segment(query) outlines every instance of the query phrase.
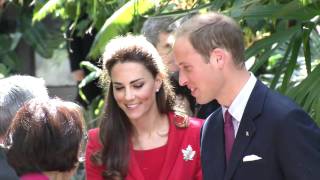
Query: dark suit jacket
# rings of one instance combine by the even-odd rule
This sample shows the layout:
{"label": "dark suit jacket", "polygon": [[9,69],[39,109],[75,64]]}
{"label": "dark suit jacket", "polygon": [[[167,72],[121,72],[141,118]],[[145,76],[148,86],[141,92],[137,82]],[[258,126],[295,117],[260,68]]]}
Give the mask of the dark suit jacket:
{"label": "dark suit jacket", "polygon": [[[320,180],[320,130],[310,117],[300,108],[289,99],[269,89],[259,81],[257,81],[246,106],[233,147],[231,156],[227,169],[226,167],[224,149],[223,117],[221,108],[211,115],[202,128],[201,145],[201,159],[202,163],[204,180]],[[255,161],[243,162],[243,156],[256,155],[263,158]]]}
{"label": "dark suit jacket", "polygon": [[17,180],[19,179],[15,172],[8,164],[6,158],[5,153],[1,147],[0,148],[0,179],[3,180]]}

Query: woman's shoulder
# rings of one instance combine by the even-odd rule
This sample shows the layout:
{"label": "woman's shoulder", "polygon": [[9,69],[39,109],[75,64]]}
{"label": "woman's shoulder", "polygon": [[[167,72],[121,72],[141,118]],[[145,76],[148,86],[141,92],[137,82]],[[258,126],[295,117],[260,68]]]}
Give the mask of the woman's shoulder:
{"label": "woman's shoulder", "polygon": [[[175,113],[173,113],[169,114],[169,115],[171,122],[171,128],[169,138],[169,142],[177,144],[180,144],[181,148],[183,149],[189,146],[190,145],[194,150],[195,148],[198,152],[199,151],[200,145],[200,134],[201,128],[204,122],[204,120]],[[183,127],[179,125],[184,124]],[[178,124],[177,126],[177,122],[179,122]]]}
{"label": "woman's shoulder", "polygon": [[200,119],[195,117],[189,117],[189,126],[196,128],[200,128],[199,127],[201,128],[205,121],[204,119]]}
{"label": "woman's shoulder", "polygon": [[200,129],[202,126],[205,120],[194,117],[191,117],[185,114],[178,113],[174,112],[170,112],[169,114],[169,118],[172,123],[178,128],[185,129]]}

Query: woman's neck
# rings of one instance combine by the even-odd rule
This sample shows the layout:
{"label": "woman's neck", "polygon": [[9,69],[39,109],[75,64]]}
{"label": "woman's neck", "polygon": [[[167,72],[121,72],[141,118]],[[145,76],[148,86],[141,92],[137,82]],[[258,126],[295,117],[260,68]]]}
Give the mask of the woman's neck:
{"label": "woman's neck", "polygon": [[167,114],[161,114],[158,108],[156,103],[154,103],[149,110],[145,113],[140,118],[136,119],[130,119],[130,122],[133,124],[134,128],[134,134],[135,136],[138,135],[140,136],[146,134],[151,133],[159,127],[163,122],[162,122],[166,115]]}
{"label": "woman's neck", "polygon": [[134,127],[134,132],[132,137],[132,141],[134,149],[141,150],[151,149],[165,145],[167,141],[169,130],[169,122],[167,114],[160,114],[160,112],[156,113],[154,113],[153,116],[144,117],[143,119],[140,119],[134,122],[132,122]]}

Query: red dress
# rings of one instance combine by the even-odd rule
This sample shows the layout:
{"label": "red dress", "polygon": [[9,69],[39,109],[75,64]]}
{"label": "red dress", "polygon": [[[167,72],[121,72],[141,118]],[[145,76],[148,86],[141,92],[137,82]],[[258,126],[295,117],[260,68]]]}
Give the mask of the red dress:
{"label": "red dress", "polygon": [[[202,174],[200,158],[200,130],[204,121],[196,118],[190,118],[190,125],[186,128],[178,128],[174,123],[174,119],[175,117],[173,113],[168,113],[170,123],[168,141],[165,147],[165,153],[161,152],[158,156],[163,156],[162,165],[156,173],[158,173],[158,180],[202,180]],[[94,153],[101,150],[102,146],[99,139],[99,128],[89,130],[88,135],[89,139],[86,148],[86,156],[85,167],[87,180],[103,180],[102,173],[106,166],[97,165],[93,164],[90,159],[90,156]],[[126,180],[150,180],[144,177],[147,174],[141,169],[141,165],[138,161],[139,157],[135,155],[135,150],[130,149],[130,155],[128,175],[127,174]],[[148,176],[155,177],[149,174]],[[155,152],[156,153],[157,149],[156,147]],[[160,163],[155,161],[154,161],[156,163]]]}
{"label": "red dress", "polygon": [[133,150],[133,155],[137,161],[137,162],[139,165],[141,171],[145,179],[149,179],[151,180],[156,179],[160,176],[160,172],[159,169],[161,169],[165,159],[166,149],[167,151],[167,145],[165,145],[160,147],[148,150]]}

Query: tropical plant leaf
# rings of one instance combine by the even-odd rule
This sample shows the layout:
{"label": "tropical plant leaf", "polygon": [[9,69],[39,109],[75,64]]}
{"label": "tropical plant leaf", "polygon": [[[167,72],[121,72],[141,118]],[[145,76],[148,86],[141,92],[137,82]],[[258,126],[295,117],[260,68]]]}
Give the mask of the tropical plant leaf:
{"label": "tropical plant leaf", "polygon": [[270,86],[271,89],[275,89],[279,81],[280,77],[283,72],[284,68],[287,63],[288,57],[292,49],[293,43],[293,41],[290,41],[289,45],[288,45],[285,53],[283,58],[281,60],[280,64],[275,73],[274,78],[273,78],[271,83]]}
{"label": "tropical plant leaf", "polygon": [[282,84],[279,90],[281,92],[285,92],[287,89],[290,80],[294,70],[295,70],[297,62],[297,59],[299,54],[299,50],[301,46],[302,38],[300,33],[299,33],[294,40],[294,43],[292,49],[291,56],[289,60],[289,64],[286,67],[286,71],[283,78]]}
{"label": "tropical plant leaf", "polygon": [[318,66],[314,68],[314,70],[310,73],[306,79],[305,79],[295,87],[289,89],[286,94],[293,99],[300,105],[304,108],[303,109],[310,113],[315,119],[319,124],[320,120],[320,110],[319,106],[320,98],[320,69],[320,65],[318,65]]}
{"label": "tropical plant leaf", "polygon": [[278,10],[279,6],[280,5],[273,5],[275,4],[267,5],[254,4],[248,7],[247,7],[243,5],[237,6],[233,6],[229,11],[230,16],[236,19],[244,18],[247,19],[257,19],[268,18],[272,17],[274,13]]}
{"label": "tropical plant leaf", "polygon": [[78,86],[80,89],[82,88],[87,84],[91,82],[100,77],[101,73],[101,71],[93,71],[91,72],[82,80]]}
{"label": "tropical plant leaf", "polygon": [[314,104],[315,109],[315,113],[314,117],[316,122],[318,125],[319,127],[320,125],[320,97],[317,102],[316,100],[315,106]]}
{"label": "tropical plant leaf", "polygon": [[79,92],[80,97],[87,103],[89,103],[89,102],[82,89],[84,87],[89,83],[100,77],[101,73],[101,71],[93,71],[91,72],[82,80],[78,86]]}
{"label": "tropical plant leaf", "polygon": [[[307,6],[298,1],[292,1],[284,5],[277,5],[278,7],[278,9],[274,12],[272,17],[275,18],[280,18],[289,20],[291,19],[300,20],[300,21],[304,20],[308,20],[313,17],[319,15],[320,13],[319,9],[312,7],[314,6],[309,5]],[[316,3],[315,1],[314,4]]]}
{"label": "tropical plant leaf", "polygon": [[90,51],[89,54],[90,57],[95,58],[101,55],[101,52],[103,52],[105,46],[109,40],[118,35],[121,30],[129,25],[132,21],[133,20],[136,13],[142,14],[153,8],[155,4],[154,1],[150,0],[131,0],[114,13],[111,17],[107,19],[101,29],[96,36]]}
{"label": "tropical plant leaf", "polygon": [[43,19],[48,15],[58,8],[64,1],[65,0],[49,0],[48,2],[44,4],[40,10],[36,11],[35,12],[33,16],[32,21],[33,23],[37,21],[39,21]]}
{"label": "tropical plant leaf", "polygon": [[83,61],[80,63],[80,67],[83,68],[85,68],[92,72],[94,71],[98,71],[96,72],[101,73],[101,69],[100,68],[96,66],[92,63],[89,61]]}
{"label": "tropical plant leaf", "polygon": [[[4,64],[0,63],[0,79],[3,78],[8,75],[10,71]],[[1,59],[1,55],[0,57]]]}
{"label": "tropical plant leaf", "polygon": [[12,38],[9,37],[11,36],[4,34],[0,34],[0,55],[10,51],[11,50]]}
{"label": "tropical plant leaf", "polygon": [[300,26],[297,25],[297,26],[292,27],[284,31],[280,31],[270,35],[270,36],[263,39],[259,40],[255,42],[246,50],[245,55],[245,59],[248,59],[253,56],[259,53],[261,50],[271,46],[275,43],[281,43],[287,41],[289,38],[290,40],[292,36],[299,31],[300,31]]}
{"label": "tropical plant leaf", "polygon": [[48,58],[52,57],[53,53],[54,50],[58,48],[61,43],[65,41],[64,40],[61,34],[52,29],[50,29],[46,28],[42,22],[38,22],[33,25],[34,26],[28,25],[27,24],[25,28],[24,26],[23,36],[22,36],[28,44],[34,48],[36,52],[40,54],[43,57]]}
{"label": "tropical plant leaf", "polygon": [[19,68],[19,59],[16,53],[12,51],[9,52],[2,56],[2,63],[4,63],[10,71],[17,68],[18,66]]}
{"label": "tropical plant leaf", "polygon": [[311,71],[311,57],[310,40],[310,34],[315,27],[315,25],[314,23],[310,23],[303,27],[303,38],[302,36],[303,42],[303,48],[305,60],[307,73],[309,74]]}
{"label": "tropical plant leaf", "polygon": [[271,55],[279,46],[279,44],[277,45],[273,48],[269,47],[271,48],[266,48],[265,52],[261,55],[261,57],[257,59],[255,63],[250,69],[250,71],[252,71],[254,73],[264,64],[266,63]]}
{"label": "tropical plant leaf", "polygon": [[299,50],[301,46],[302,41],[302,37],[301,33],[298,33],[294,39],[294,42],[291,55],[289,62],[289,64],[287,65],[285,74],[283,80],[282,84],[279,90],[280,92],[284,92],[286,91],[289,84],[289,82],[294,71],[297,63],[297,59],[299,52]]}

